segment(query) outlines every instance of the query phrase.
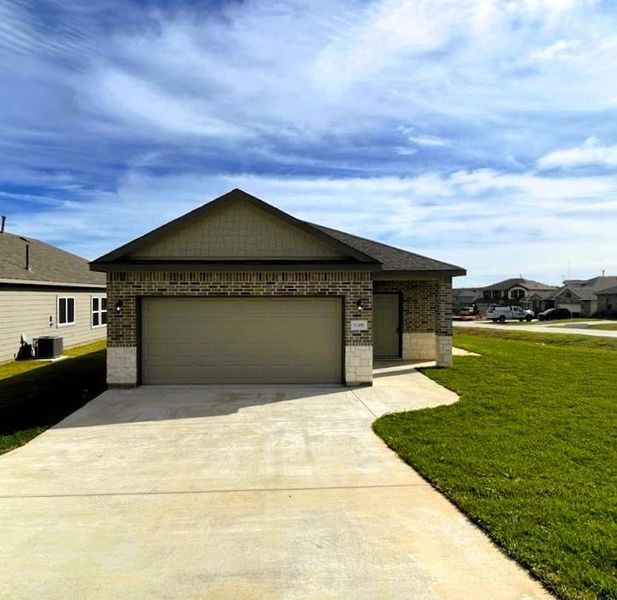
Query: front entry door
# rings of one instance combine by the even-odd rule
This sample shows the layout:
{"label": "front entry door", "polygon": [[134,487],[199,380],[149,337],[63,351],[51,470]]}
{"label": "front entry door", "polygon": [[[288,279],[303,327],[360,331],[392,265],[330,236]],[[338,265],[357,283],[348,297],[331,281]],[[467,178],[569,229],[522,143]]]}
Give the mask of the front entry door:
{"label": "front entry door", "polygon": [[400,358],[400,316],[399,295],[395,293],[389,294],[374,294],[374,355],[378,358]]}

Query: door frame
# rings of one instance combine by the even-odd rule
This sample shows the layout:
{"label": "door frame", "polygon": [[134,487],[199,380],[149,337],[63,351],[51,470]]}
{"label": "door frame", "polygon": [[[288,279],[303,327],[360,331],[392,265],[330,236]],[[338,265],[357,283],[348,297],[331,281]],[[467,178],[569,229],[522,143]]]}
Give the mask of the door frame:
{"label": "door frame", "polygon": [[[379,295],[396,295],[398,298],[398,324],[397,328],[398,340],[398,351],[397,356],[392,360],[400,360],[402,357],[402,351],[403,341],[402,337],[403,321],[403,301],[404,301],[402,292],[395,291],[393,292],[374,292],[374,305],[375,303],[375,297]],[[375,328],[375,313],[374,311],[373,320],[373,325]],[[380,359],[379,356],[375,358]],[[385,357],[383,360],[387,360]]]}

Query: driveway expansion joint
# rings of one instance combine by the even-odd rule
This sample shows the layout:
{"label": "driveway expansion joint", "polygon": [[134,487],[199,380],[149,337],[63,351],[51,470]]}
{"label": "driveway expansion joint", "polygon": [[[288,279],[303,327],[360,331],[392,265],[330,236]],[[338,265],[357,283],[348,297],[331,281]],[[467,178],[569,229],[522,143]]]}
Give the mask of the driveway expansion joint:
{"label": "driveway expansion joint", "polygon": [[275,488],[245,488],[213,490],[182,490],[138,492],[95,492],[56,494],[34,494],[12,495],[0,495],[0,500],[37,498],[41,499],[62,498],[97,497],[155,496],[180,495],[193,495],[239,493],[295,492],[318,491],[387,489],[400,488],[425,487],[430,485],[426,482],[416,482],[418,483],[345,486],[327,486],[305,487]]}
{"label": "driveway expansion joint", "polygon": [[362,405],[376,420],[378,417],[366,404],[356,393],[354,390],[350,390],[352,394]]}

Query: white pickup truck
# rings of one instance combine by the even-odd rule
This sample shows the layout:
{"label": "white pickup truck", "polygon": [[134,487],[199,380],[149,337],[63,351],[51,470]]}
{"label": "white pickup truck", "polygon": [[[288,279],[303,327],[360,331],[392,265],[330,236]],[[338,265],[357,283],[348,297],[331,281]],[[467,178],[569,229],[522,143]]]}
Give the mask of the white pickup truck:
{"label": "white pickup truck", "polygon": [[491,306],[486,313],[486,317],[492,320],[496,323],[499,322],[503,323],[508,319],[512,320],[516,319],[520,321],[531,321],[534,317],[533,311],[521,308],[520,306]]}

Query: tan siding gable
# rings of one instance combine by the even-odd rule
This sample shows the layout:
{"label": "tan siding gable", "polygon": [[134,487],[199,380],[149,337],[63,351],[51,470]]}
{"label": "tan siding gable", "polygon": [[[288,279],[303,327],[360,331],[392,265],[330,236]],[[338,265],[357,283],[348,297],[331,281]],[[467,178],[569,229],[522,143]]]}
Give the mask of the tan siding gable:
{"label": "tan siding gable", "polygon": [[225,259],[269,259],[273,258],[296,259],[335,259],[345,257],[340,252],[303,231],[252,205],[245,201],[238,201],[210,213],[163,236],[131,254],[131,258],[182,258],[187,259],[200,258],[220,260]]}

